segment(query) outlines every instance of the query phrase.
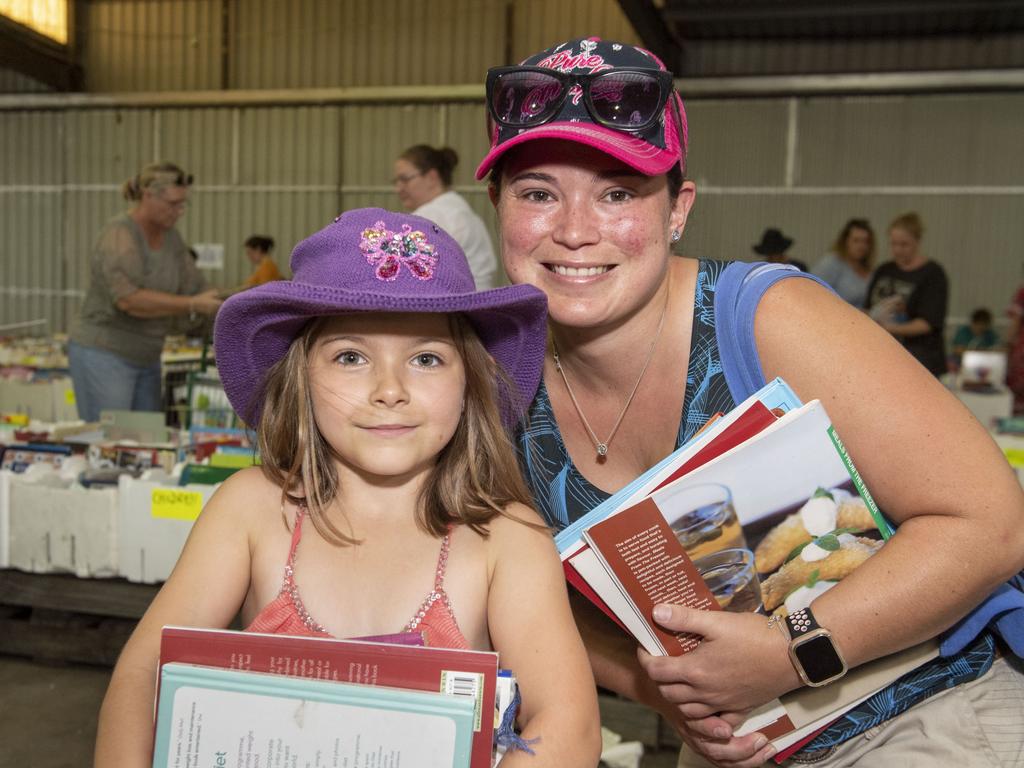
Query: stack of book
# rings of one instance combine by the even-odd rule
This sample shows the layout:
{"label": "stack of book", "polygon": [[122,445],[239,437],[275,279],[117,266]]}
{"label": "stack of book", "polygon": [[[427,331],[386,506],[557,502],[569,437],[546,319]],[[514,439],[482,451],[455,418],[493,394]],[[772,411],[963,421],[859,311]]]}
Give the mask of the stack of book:
{"label": "stack of book", "polygon": [[[715,418],[687,444],[555,537],[568,580],[653,655],[680,655],[696,647],[701,638],[667,631],[654,622],[650,614],[656,603],[674,603],[707,610],[756,611],[784,615],[806,606],[879,550],[894,531],[873,500],[819,400],[803,404],[779,378],[728,413]],[[929,642],[862,666],[825,688],[801,688],[754,711],[737,734],[759,731],[767,735],[783,757],[860,702],[937,655],[937,644]]]}
{"label": "stack of book", "polygon": [[162,635],[156,713],[153,767],[166,768],[229,766],[236,768],[307,766],[425,766],[429,768],[490,768],[493,760],[493,731],[500,710],[511,701],[512,689],[499,683],[497,653],[425,647],[419,634],[407,633],[363,640],[299,637],[165,626]]}

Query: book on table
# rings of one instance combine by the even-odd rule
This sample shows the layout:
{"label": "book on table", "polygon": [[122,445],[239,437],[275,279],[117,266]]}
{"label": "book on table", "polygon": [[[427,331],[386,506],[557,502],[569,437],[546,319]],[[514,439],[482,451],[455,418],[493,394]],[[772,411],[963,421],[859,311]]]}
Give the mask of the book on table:
{"label": "book on table", "polygon": [[[302,637],[183,627],[164,627],[161,639],[157,727],[166,726],[165,719],[172,717],[164,693],[166,678],[164,671],[172,664],[233,670],[243,673],[260,674],[259,686],[264,692],[273,690],[275,678],[301,678],[366,687],[377,686],[463,699],[471,704],[471,768],[489,768],[492,760],[498,666],[498,654],[491,652],[430,647],[410,643],[423,642],[415,633],[382,637],[383,642],[312,637]],[[282,695],[289,699],[297,689],[291,687]],[[414,755],[412,761],[403,764],[421,764]]]}
{"label": "book on table", "polygon": [[[870,495],[820,401],[801,405],[787,386],[776,381],[718,421],[701,437],[599,507],[569,536],[564,537],[563,561],[576,573],[650,654],[676,656],[694,648],[700,638],[668,632],[650,618],[655,603],[670,602],[703,609],[754,610],[784,615],[807,605],[878,551],[893,531]],[[820,689],[801,688],[754,711],[738,733],[762,731],[780,750],[824,725],[891,682],[937,655],[935,643],[926,643],[852,670],[842,680]],[[737,439],[736,424],[752,424]],[[763,415],[770,398],[780,402]]]}

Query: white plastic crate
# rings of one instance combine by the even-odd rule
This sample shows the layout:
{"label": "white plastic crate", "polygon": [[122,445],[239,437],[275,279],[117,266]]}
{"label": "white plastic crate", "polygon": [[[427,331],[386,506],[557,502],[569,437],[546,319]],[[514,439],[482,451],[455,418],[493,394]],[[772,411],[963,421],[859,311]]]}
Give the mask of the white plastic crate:
{"label": "white plastic crate", "polygon": [[76,484],[65,487],[21,475],[12,475],[3,481],[6,486],[9,527],[8,566],[31,572],[69,572],[81,577],[110,577],[118,574],[117,524],[118,492],[114,487],[86,488]]}
{"label": "white plastic crate", "polygon": [[[121,575],[131,581],[149,583],[163,581],[170,575],[195,520],[189,518],[189,510],[200,503],[204,505],[216,489],[216,485],[200,485],[174,486],[171,481],[137,480],[123,475],[119,482],[118,538],[118,556]],[[156,498],[153,491],[161,492]]]}

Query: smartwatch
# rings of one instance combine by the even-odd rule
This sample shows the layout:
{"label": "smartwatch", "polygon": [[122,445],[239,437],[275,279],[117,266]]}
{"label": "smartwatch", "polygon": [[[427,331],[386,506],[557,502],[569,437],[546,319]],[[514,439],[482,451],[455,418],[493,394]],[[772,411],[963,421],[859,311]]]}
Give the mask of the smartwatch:
{"label": "smartwatch", "polygon": [[846,674],[848,667],[839,650],[836,646],[829,631],[819,625],[809,607],[788,614],[785,618],[785,625],[790,638],[789,649],[789,656],[798,674],[806,685],[814,687],[823,686],[841,678]]}

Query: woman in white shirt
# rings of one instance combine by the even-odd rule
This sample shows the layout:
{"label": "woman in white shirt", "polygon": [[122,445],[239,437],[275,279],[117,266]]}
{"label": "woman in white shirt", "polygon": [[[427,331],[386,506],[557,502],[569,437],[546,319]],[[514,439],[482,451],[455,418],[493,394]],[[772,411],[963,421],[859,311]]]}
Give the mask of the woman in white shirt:
{"label": "woman in white shirt", "polygon": [[393,184],[404,208],[439,225],[457,241],[464,251],[469,262],[477,290],[485,290],[499,286],[499,268],[493,245],[485,224],[463,197],[451,189],[453,171],[458,162],[458,154],[450,146],[437,149],[427,145],[415,145],[405,150],[395,162]]}
{"label": "woman in white shirt", "polygon": [[839,234],[831,252],[824,256],[814,267],[812,272],[831,286],[841,298],[857,308],[864,308],[867,288],[874,266],[875,250],[875,236],[869,222],[865,219],[853,218],[848,221]]}

